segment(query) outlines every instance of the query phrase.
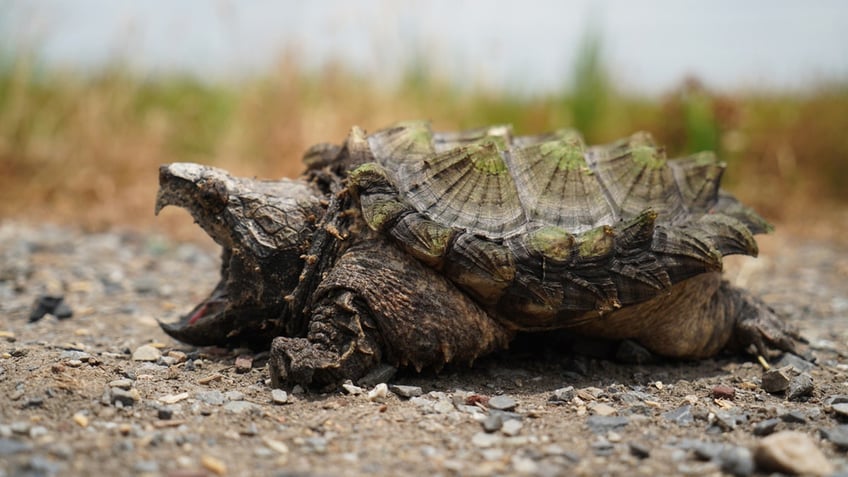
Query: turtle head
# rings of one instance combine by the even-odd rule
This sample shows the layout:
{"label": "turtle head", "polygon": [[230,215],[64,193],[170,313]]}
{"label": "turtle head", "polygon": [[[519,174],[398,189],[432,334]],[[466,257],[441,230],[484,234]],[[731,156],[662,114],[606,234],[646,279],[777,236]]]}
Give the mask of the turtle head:
{"label": "turtle head", "polygon": [[173,205],[186,209],[198,224],[222,249],[221,278],[211,294],[175,324],[160,324],[168,334],[182,341],[197,345],[217,345],[236,344],[261,345],[270,341],[285,324],[287,314],[285,297],[296,287],[304,262],[303,256],[310,246],[317,220],[323,212],[320,193],[307,182],[292,180],[264,181],[233,177],[221,169],[197,164],[174,163],[159,167],[159,187],[155,210],[157,214],[166,206]]}

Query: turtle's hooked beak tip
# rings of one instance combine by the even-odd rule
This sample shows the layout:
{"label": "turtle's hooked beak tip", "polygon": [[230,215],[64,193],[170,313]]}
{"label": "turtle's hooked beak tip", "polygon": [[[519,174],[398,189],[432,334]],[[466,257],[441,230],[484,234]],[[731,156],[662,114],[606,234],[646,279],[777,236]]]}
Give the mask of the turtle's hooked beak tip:
{"label": "turtle's hooked beak tip", "polygon": [[173,169],[176,164],[162,164],[159,169],[159,188],[156,199],[154,213],[158,216],[162,209],[170,205],[176,205],[176,190],[178,187],[176,183],[179,176]]}
{"label": "turtle's hooked beak tip", "polygon": [[172,163],[159,166],[159,189],[156,200],[155,211],[157,215],[165,206],[174,205],[193,210],[198,208],[219,210],[227,205],[229,177],[224,171],[208,166],[189,163]]}

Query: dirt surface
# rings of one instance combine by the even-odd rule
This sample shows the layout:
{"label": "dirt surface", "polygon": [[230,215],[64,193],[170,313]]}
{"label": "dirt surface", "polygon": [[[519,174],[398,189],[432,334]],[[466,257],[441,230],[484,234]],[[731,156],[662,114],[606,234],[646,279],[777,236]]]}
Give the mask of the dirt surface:
{"label": "dirt surface", "polygon": [[[646,475],[765,475],[771,472],[848,475],[848,260],[843,245],[793,239],[780,233],[762,239],[762,258],[728,261],[728,277],[757,292],[798,326],[811,344],[803,357],[773,358],[770,375],[754,357],[730,356],[698,362],[627,364],[525,345],[480,361],[472,368],[448,368],[437,374],[402,371],[389,379],[389,391],[374,384],[323,394],[294,389],[273,393],[267,381],[266,353],[190,347],[171,340],[159,330],[155,320],[174,320],[205,296],[217,280],[218,261],[214,249],[133,233],[84,234],[67,228],[4,223],[0,233],[0,476],[35,475]],[[47,316],[31,316],[39,297]],[[781,453],[792,455],[781,467]]]}

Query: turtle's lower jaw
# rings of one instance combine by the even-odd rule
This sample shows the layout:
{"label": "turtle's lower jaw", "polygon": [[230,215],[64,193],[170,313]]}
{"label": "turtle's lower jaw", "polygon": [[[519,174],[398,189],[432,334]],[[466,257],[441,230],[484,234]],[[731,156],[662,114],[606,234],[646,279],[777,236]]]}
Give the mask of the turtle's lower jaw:
{"label": "turtle's lower jaw", "polygon": [[226,288],[226,277],[224,276],[209,296],[188,313],[184,315],[175,323],[168,323],[160,322],[160,327],[169,335],[183,342],[199,346],[221,344],[226,343],[228,334],[235,328],[234,314],[228,312],[228,302]]}

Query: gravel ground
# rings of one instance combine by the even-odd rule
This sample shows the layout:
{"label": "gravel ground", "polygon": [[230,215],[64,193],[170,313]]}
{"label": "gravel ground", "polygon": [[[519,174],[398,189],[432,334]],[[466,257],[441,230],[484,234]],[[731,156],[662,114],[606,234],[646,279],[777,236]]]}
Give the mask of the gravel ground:
{"label": "gravel ground", "polygon": [[205,296],[217,279],[218,260],[213,249],[135,233],[86,234],[67,228],[3,223],[0,232],[0,476],[83,475],[564,475],[748,475],[787,474],[848,475],[848,263],[844,246],[794,240],[779,233],[763,239],[760,260],[732,260],[728,276],[758,292],[793,321],[811,342],[805,357],[785,356],[767,371],[753,358],[732,356],[703,361],[626,364],[548,350],[542,353],[522,347],[480,361],[473,369],[449,368],[438,374],[400,372],[387,384],[350,385],[336,393],[314,394],[296,388],[273,392],[267,382],[266,353],[187,347],[160,333],[155,320],[174,320]]}

